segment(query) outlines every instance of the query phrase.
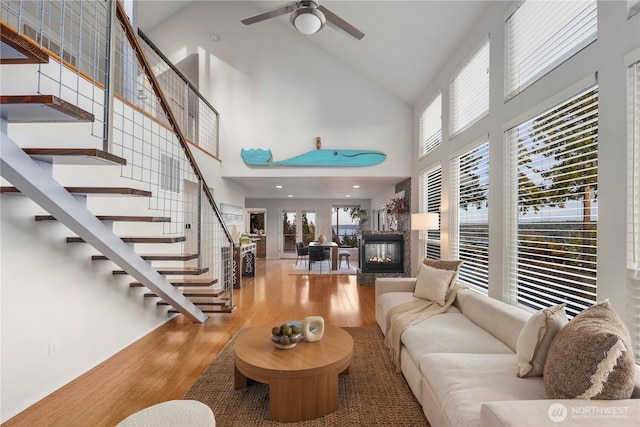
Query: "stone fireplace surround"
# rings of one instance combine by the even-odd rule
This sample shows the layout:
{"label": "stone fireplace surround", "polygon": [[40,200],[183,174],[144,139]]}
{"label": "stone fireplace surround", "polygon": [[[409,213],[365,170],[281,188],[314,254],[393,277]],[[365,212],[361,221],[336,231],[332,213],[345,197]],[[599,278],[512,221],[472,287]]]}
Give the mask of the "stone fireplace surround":
{"label": "stone fireplace surround", "polygon": [[[399,231],[387,231],[363,230],[361,234],[378,234],[391,233],[402,234],[404,238],[404,273],[362,273],[359,267],[357,271],[357,283],[360,285],[374,285],[376,277],[409,277],[411,270],[411,234],[409,220],[411,214],[406,214],[407,218],[403,221],[399,221],[399,225],[404,224]],[[396,194],[404,190],[405,198],[409,207],[409,211],[411,211],[411,177],[395,185]]]}

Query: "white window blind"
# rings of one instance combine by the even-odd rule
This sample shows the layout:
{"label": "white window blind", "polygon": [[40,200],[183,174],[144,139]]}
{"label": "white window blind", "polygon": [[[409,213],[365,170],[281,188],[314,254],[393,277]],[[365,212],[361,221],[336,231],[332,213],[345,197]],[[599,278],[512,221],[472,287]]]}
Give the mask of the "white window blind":
{"label": "white window blind", "polygon": [[640,62],[637,62],[629,67],[629,140],[628,163],[628,218],[627,225],[628,256],[627,268],[628,286],[627,311],[628,323],[637,360],[640,363]]}
{"label": "white window blind", "polygon": [[597,39],[597,4],[596,0],[584,1],[542,1],[526,0],[510,15],[506,22],[507,52],[507,77],[505,81],[505,89],[507,98],[514,96],[552,69],[592,42]]}
{"label": "white window blind", "polygon": [[442,97],[441,92],[429,105],[423,112],[420,117],[419,128],[419,157],[421,158],[425,156],[442,142],[442,122],[441,118],[442,114]]}
{"label": "white window blind", "polygon": [[[441,167],[439,166],[422,174],[420,183],[422,196],[421,212],[440,213],[441,199],[441,187],[442,183],[441,174]],[[419,255],[420,259],[427,257],[433,259],[441,259],[440,240],[440,227],[436,230],[420,231],[420,251]]]}
{"label": "white window blind", "polygon": [[452,81],[450,89],[450,133],[453,136],[463,131],[488,113],[489,109],[489,83],[490,71],[489,66],[490,54],[490,44],[488,39],[462,69],[458,73]]}
{"label": "white window blind", "polygon": [[464,260],[459,276],[460,281],[484,293],[488,293],[489,231],[489,144],[488,140],[451,161],[451,225],[451,258]]}
{"label": "white window blind", "polygon": [[567,303],[567,314],[572,317],[596,301],[597,248],[598,114],[598,88],[593,86],[543,113],[507,131],[506,138],[510,153],[507,160],[513,173],[507,193],[514,195],[515,199],[507,209],[506,217],[516,218],[508,236],[509,276],[519,304],[538,309],[561,303]]}

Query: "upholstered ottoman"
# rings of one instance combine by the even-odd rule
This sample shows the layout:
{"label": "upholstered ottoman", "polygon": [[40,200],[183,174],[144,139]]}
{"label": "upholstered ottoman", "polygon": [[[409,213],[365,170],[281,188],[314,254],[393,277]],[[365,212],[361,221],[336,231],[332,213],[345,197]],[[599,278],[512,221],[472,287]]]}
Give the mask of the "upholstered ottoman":
{"label": "upholstered ottoman", "polygon": [[119,423],[116,427],[215,427],[216,423],[214,415],[211,409],[206,405],[198,401],[190,400],[173,400],[171,401],[163,402],[141,410],[129,416]]}

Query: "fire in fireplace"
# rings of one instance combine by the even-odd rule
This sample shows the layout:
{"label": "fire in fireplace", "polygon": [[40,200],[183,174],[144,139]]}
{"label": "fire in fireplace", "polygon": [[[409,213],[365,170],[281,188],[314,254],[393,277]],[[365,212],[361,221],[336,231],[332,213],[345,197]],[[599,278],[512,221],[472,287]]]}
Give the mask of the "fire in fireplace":
{"label": "fire in fireplace", "polygon": [[361,236],[360,247],[360,268],[362,273],[404,273],[404,253],[403,236],[400,234],[367,234]]}

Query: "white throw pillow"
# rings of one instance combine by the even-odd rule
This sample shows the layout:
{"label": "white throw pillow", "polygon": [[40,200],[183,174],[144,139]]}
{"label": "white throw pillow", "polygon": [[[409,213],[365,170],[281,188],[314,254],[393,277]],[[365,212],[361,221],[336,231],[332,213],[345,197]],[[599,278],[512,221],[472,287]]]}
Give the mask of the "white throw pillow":
{"label": "white throw pillow", "polygon": [[445,304],[447,292],[451,281],[456,272],[449,270],[436,269],[423,264],[420,268],[418,273],[417,280],[414,292],[415,297],[426,299],[435,302],[442,307]]}
{"label": "white throw pillow", "polygon": [[550,345],[557,332],[568,323],[565,308],[566,304],[561,304],[555,306],[540,310],[531,316],[519,334],[516,344],[516,353],[519,370],[517,376],[522,378],[527,377],[542,376],[547,355]]}

